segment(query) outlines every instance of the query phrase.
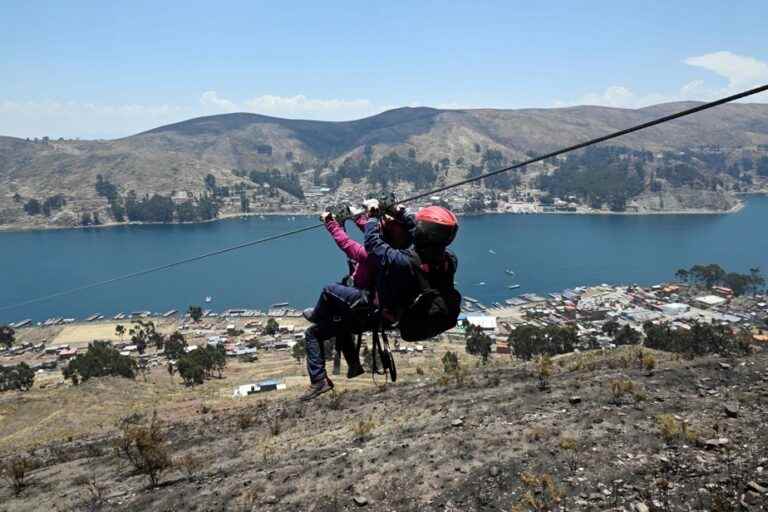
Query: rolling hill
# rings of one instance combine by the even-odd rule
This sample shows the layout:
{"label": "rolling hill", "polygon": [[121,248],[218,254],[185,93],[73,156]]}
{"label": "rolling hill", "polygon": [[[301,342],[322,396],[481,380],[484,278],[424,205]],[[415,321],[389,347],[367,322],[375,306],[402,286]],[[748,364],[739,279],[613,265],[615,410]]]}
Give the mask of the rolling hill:
{"label": "rolling hill", "polygon": [[[18,204],[18,198],[44,198],[60,193],[75,201],[101,201],[93,187],[97,174],[102,174],[124,192],[133,189],[140,195],[147,193],[168,194],[175,190],[202,191],[204,176],[211,173],[223,184],[233,184],[239,180],[230,171],[289,167],[291,162],[302,162],[310,166],[326,161],[337,164],[347,157],[361,155],[366,146],[372,146],[374,160],[391,151],[404,153],[413,148],[419,160],[437,161],[447,156],[453,162],[462,157],[469,164],[481,158],[477,148],[500,150],[508,159],[523,159],[527,153],[548,151],[636,124],[689,107],[694,103],[670,103],[635,110],[591,106],[551,109],[494,110],[444,110],[429,108],[400,108],[355,121],[331,122],[284,119],[248,113],[225,114],[192,119],[154,129],[121,139],[102,141],[57,140],[33,141],[0,136],[0,183],[4,184],[0,198],[0,223],[13,224],[17,214],[24,214]],[[768,104],[731,104],[624,137],[611,144],[654,151],[713,145],[735,148],[768,144]]]}

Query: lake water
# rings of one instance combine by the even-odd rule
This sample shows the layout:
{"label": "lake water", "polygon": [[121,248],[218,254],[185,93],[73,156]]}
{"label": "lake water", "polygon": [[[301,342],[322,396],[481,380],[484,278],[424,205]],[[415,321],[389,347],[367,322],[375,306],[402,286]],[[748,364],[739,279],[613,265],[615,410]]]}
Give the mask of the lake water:
{"label": "lake water", "polygon": [[[635,283],[652,284],[673,278],[676,269],[699,263],[719,263],[728,270],[744,272],[757,265],[768,271],[768,197],[751,197],[741,212],[729,215],[600,216],[568,215],[487,215],[461,219],[461,227],[454,248],[459,258],[459,290],[488,304],[528,292],[545,293],[579,285]],[[212,296],[211,309],[220,310],[232,307],[264,308],[275,302],[287,302],[296,307],[312,305],[323,284],[339,278],[345,270],[345,261],[325,230],[321,229],[157,273],[20,308],[0,311],[0,323],[29,318],[38,321],[54,316],[83,317],[95,313],[113,315],[121,311],[185,309],[191,304],[203,304],[205,296]],[[308,225],[317,221],[308,217],[253,217],[198,225],[130,226],[96,229],[0,233],[0,307],[58,291],[182,259],[186,257]],[[517,290],[506,289],[508,284],[521,284]],[[504,273],[505,268],[516,272],[513,278]]]}

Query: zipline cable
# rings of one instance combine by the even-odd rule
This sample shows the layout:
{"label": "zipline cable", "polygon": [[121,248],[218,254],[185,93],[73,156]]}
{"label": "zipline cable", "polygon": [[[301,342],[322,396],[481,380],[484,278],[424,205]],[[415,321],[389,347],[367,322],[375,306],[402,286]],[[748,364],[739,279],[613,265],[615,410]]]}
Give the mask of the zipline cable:
{"label": "zipline cable", "polygon": [[[757,94],[768,91],[768,84],[766,84],[710,102],[706,103],[644,123],[542,155],[530,159],[504,168],[492,171],[443,186],[433,190],[415,195],[399,201],[397,203],[407,203],[519,168],[576,150],[580,149],[658,125],[740,99]],[[129,279],[169,269],[184,264],[201,260],[210,257],[284,238],[322,227],[323,223],[313,225],[251,241],[155,267],[127,274],[106,280],[62,291],[18,303],[0,307],[0,312],[21,307]]]}

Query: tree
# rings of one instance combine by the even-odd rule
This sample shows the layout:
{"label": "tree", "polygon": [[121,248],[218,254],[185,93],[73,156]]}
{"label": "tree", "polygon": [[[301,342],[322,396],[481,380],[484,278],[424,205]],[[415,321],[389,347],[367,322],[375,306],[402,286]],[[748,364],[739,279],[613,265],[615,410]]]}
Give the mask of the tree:
{"label": "tree", "polygon": [[13,344],[15,340],[15,330],[11,327],[7,325],[0,325],[0,345],[5,345],[6,349],[10,349]]}
{"label": "tree", "polygon": [[279,325],[277,321],[273,318],[269,318],[265,327],[265,333],[268,335],[274,335],[278,333],[279,331]]}
{"label": "tree", "polygon": [[641,337],[641,333],[633,328],[627,324],[617,331],[614,339],[614,343],[616,346],[631,345],[636,345],[640,343]]}
{"label": "tree", "polygon": [[159,351],[163,348],[163,338],[161,334],[157,333],[153,322],[144,322],[141,320],[134,322],[134,326],[130,329],[129,333],[131,336],[131,342],[136,345],[139,354],[143,354],[148,344],[154,344]]}
{"label": "tree", "polygon": [[694,265],[689,271],[690,274],[695,281],[704,285],[708,288],[710,288],[721,281],[725,277],[726,273],[718,264],[709,264],[707,265]]}
{"label": "tree", "polygon": [[41,203],[36,199],[32,198],[23,207],[25,212],[30,216],[39,215],[42,211]]}
{"label": "tree", "polygon": [[126,331],[125,327],[121,324],[117,324],[115,328],[115,334],[121,338],[121,342]]}
{"label": "tree", "polygon": [[690,275],[689,271],[683,268],[676,270],[675,276],[678,280],[682,282],[687,283],[690,276]]}
{"label": "tree", "polygon": [[33,386],[35,373],[26,363],[22,362],[17,365],[8,367],[0,366],[0,391],[16,390],[21,391],[28,391]]}
{"label": "tree", "polygon": [[304,342],[296,342],[292,348],[291,355],[297,362],[301,363],[306,357],[306,348]]}
{"label": "tree", "polygon": [[88,226],[92,225],[93,221],[91,214],[88,212],[84,212],[81,216],[80,225],[83,226]]}
{"label": "tree", "polygon": [[552,356],[560,354],[573,352],[578,339],[575,328],[571,327],[548,326],[542,328],[526,324],[517,327],[510,335],[509,343],[513,353],[522,359],[529,360],[538,355],[545,355]]}
{"label": "tree", "polygon": [[478,326],[470,325],[467,326],[466,333],[466,352],[471,355],[481,356],[483,364],[487,363],[488,358],[491,352],[492,339]]}
{"label": "tree", "polygon": [[71,380],[75,384],[94,378],[106,376],[116,376],[133,379],[136,373],[137,367],[136,363],[130,356],[124,356],[107,341],[95,341],[89,344],[86,353],[77,355],[63,370],[64,377]]}
{"label": "tree", "polygon": [[164,352],[169,359],[177,360],[183,356],[186,353],[187,343],[183,335],[178,331],[173,332],[165,343]]}
{"label": "tree", "polygon": [[614,320],[610,320],[603,324],[601,331],[605,334],[609,336],[614,336],[621,326]]}
{"label": "tree", "polygon": [[189,306],[188,312],[193,321],[196,323],[200,321],[203,315],[202,308],[199,306],[191,306],[193,305]]}
{"label": "tree", "polygon": [[215,176],[214,176],[210,173],[206,175],[204,179],[205,187],[213,193],[215,194],[215,193],[217,189]]}
{"label": "tree", "polygon": [[205,373],[203,368],[197,360],[187,354],[179,359],[177,362],[178,371],[185,385],[190,386],[197,384],[203,384]]}

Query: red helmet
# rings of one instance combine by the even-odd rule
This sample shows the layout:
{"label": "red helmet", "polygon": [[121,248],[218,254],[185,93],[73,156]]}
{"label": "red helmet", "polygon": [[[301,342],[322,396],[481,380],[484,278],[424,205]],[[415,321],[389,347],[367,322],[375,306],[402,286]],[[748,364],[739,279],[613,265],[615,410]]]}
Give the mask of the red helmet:
{"label": "red helmet", "polygon": [[440,206],[430,206],[422,208],[418,211],[415,218],[416,222],[416,226],[414,236],[414,243],[417,248],[430,246],[447,247],[454,239],[458,229],[458,221],[455,215],[449,210]]}

